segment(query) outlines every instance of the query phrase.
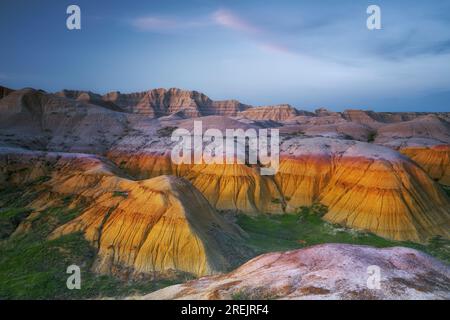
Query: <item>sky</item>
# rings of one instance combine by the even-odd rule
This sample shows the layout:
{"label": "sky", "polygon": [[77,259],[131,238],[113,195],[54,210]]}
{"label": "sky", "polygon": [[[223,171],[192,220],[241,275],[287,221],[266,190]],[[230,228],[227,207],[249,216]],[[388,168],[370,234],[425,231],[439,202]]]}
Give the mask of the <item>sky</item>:
{"label": "sky", "polygon": [[[131,92],[174,87],[203,92],[214,100],[233,99],[255,106],[288,103],[299,109],[313,110],[322,106],[336,111],[353,108],[381,111],[450,111],[450,1],[356,0],[290,0],[184,0],[108,1],[76,0],[0,0],[0,84],[14,89],[32,87],[52,92],[64,89],[77,89],[105,93],[111,91]],[[81,30],[68,30],[66,26],[67,6],[77,4],[81,10]],[[366,25],[367,6],[377,4],[381,10],[381,30],[369,30]]]}

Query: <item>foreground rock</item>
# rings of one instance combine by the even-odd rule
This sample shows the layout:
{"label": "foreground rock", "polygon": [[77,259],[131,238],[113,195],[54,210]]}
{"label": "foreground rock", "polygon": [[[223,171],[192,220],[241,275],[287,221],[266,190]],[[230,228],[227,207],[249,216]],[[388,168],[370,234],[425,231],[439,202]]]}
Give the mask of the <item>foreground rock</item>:
{"label": "foreground rock", "polygon": [[[339,244],[324,244],[294,251],[264,254],[251,260],[234,271],[228,274],[203,278],[178,285],[168,287],[139,298],[144,299],[450,299],[450,268],[434,258],[415,250],[399,247],[384,249],[378,249],[370,247]],[[381,276],[380,289],[369,289],[368,284],[368,266],[379,266]]]}

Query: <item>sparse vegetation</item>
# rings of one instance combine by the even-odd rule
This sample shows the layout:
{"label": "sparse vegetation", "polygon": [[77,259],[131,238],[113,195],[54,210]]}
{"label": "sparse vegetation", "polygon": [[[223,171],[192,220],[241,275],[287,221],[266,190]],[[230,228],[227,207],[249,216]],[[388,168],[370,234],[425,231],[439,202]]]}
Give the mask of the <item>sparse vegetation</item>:
{"label": "sparse vegetation", "polygon": [[257,254],[276,251],[282,251],[296,249],[318,244],[329,243],[344,243],[351,244],[368,245],[376,247],[386,247],[401,246],[413,248],[427,253],[445,262],[450,263],[450,241],[439,237],[431,239],[428,244],[421,244],[410,242],[395,241],[382,238],[373,234],[359,231],[328,223],[321,218],[326,212],[326,207],[320,204],[316,204],[310,207],[302,207],[294,214],[272,215],[263,215],[255,217],[251,217],[246,215],[239,215],[237,221],[240,227],[248,233],[249,237],[247,241],[249,246],[254,249]]}
{"label": "sparse vegetation", "polygon": [[372,143],[374,142],[377,135],[377,133],[375,132],[370,132],[367,139],[367,142]]}
{"label": "sparse vegetation", "polygon": [[161,137],[170,137],[172,134],[177,128],[178,127],[174,127],[168,126],[169,127],[164,127],[158,130],[157,131],[158,136]]}
{"label": "sparse vegetation", "polygon": [[127,198],[128,196],[128,192],[124,191],[114,191],[113,193],[113,197],[120,197]]}
{"label": "sparse vegetation", "polygon": [[[45,210],[27,220],[30,227],[27,231],[13,236],[9,235],[16,229],[17,225],[27,217],[32,211],[22,205],[29,202],[35,195],[31,192],[26,193],[21,188],[0,190],[0,225],[0,230],[6,234],[0,235],[0,300],[9,299],[75,299],[113,297],[120,297],[148,293],[166,286],[182,282],[189,279],[178,277],[157,280],[147,279],[140,281],[135,280],[119,279],[111,276],[94,274],[91,270],[96,254],[96,249],[88,243],[80,233],[68,235],[50,241],[47,236],[57,227],[77,217],[81,211],[80,209],[68,209],[65,205]],[[70,290],[66,288],[67,272],[67,267],[73,263],[81,267],[81,290]]]}
{"label": "sparse vegetation", "polygon": [[450,198],[450,187],[448,186],[442,185],[443,190],[444,190],[448,197],[449,196]]}
{"label": "sparse vegetation", "polygon": [[234,292],[231,297],[232,300],[274,300],[278,298],[278,296],[277,295],[267,291],[264,287],[260,287],[262,288],[258,288],[244,289]]}

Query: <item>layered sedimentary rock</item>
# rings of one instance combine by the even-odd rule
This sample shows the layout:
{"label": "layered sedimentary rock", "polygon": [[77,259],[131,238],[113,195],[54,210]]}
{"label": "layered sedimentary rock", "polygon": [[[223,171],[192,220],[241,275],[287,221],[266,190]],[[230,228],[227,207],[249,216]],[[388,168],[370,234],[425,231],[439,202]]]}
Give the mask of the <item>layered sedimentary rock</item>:
{"label": "layered sedimentary rock", "polygon": [[66,98],[73,99],[79,101],[96,105],[116,111],[121,112],[125,110],[120,107],[112,102],[104,99],[101,95],[88,91],[66,90],[65,90],[55,93],[55,95]]}
{"label": "layered sedimentary rock", "polygon": [[161,176],[152,179],[136,182],[125,180],[116,180],[104,179],[98,186],[102,190],[101,195],[95,197],[86,210],[77,218],[54,231],[52,237],[75,232],[82,231],[87,239],[98,248],[99,258],[95,267],[96,271],[103,273],[122,273],[127,271],[133,274],[163,273],[170,271],[185,272],[200,276],[222,272],[237,262],[239,255],[237,240],[239,236],[238,231],[219,216],[200,193],[186,180],[169,176]]}
{"label": "layered sedimentary rock", "polygon": [[[140,179],[154,177],[164,173],[182,177],[190,181],[196,188],[200,190],[203,194],[216,209],[223,210],[228,210],[250,214],[267,213],[282,213],[284,206],[283,198],[271,176],[261,176],[258,167],[243,163],[239,163],[235,160],[231,163],[226,163],[226,150],[216,149],[217,154],[223,154],[224,164],[207,164],[203,162],[199,164],[173,164],[170,149],[174,145],[167,138],[154,142],[149,142],[143,150],[130,157],[128,149],[128,140],[124,140],[120,148],[112,150],[107,156],[128,173]],[[238,154],[245,155],[245,149],[241,145],[236,149]],[[167,152],[164,147],[170,146]]]}
{"label": "layered sedimentary rock", "polygon": [[289,105],[285,104],[283,105],[269,106],[259,107],[255,107],[247,110],[240,113],[240,116],[243,116],[249,119],[256,120],[266,120],[283,121],[300,115],[299,111]]}
{"label": "layered sedimentary rock", "polygon": [[40,150],[46,150],[100,153],[111,147],[112,143],[128,132],[128,119],[126,114],[95,105],[62,97],[32,89],[16,90],[0,100],[0,134],[4,135],[3,140],[7,145],[25,147]]}
{"label": "layered sedimentary rock", "polygon": [[344,119],[339,115],[329,115],[327,116],[314,117],[308,116],[298,116],[284,122],[284,126],[279,128],[281,134],[299,134],[307,136],[319,136],[332,138],[351,139],[362,141],[368,141],[375,133],[376,130],[364,124],[352,122]]}
{"label": "layered sedimentary rock", "polygon": [[185,117],[196,117],[212,115],[220,115],[235,116],[240,112],[250,107],[235,100],[213,101],[208,97],[202,93],[195,91],[182,90],[176,88],[166,89],[160,88],[143,92],[124,94],[117,92],[112,92],[108,93],[103,96],[81,91],[71,91],[65,90],[59,94],[79,100],[87,100],[86,97],[90,97],[88,102],[104,106],[115,106],[122,109],[127,112],[141,114],[151,117],[159,117],[166,116],[177,113],[181,114]]}
{"label": "layered sedimentary rock", "polygon": [[[329,299],[348,300],[359,299],[449,299],[450,269],[446,265],[435,259],[416,250],[399,247],[384,249],[377,249],[372,247],[335,244],[326,244],[293,251],[264,254],[251,260],[229,274],[204,278],[165,288],[142,297],[130,297],[137,299],[277,299]],[[381,277],[378,288],[376,281],[370,281],[368,270],[375,273],[374,265],[381,269]]]}
{"label": "layered sedimentary rock", "polygon": [[134,157],[129,157],[126,151],[112,153],[107,156],[117,164],[122,163],[124,170],[143,179],[161,174],[174,174],[185,178],[193,183],[216,209],[239,211],[249,214],[293,212],[301,206],[308,206],[318,202],[328,206],[329,211],[324,218],[331,222],[362,230],[369,231],[385,237],[400,240],[423,241],[435,235],[448,236],[448,227],[450,223],[450,204],[446,195],[434,181],[411,160],[397,152],[385,147],[348,140],[321,138],[288,137],[280,145],[280,166],[275,176],[261,176],[258,167],[241,164],[203,164],[179,166],[172,164],[169,153],[158,152],[158,143],[150,143],[145,152]]}
{"label": "layered sedimentary rock", "polygon": [[386,125],[378,129],[375,141],[377,143],[395,147],[404,140],[421,138],[426,139],[431,139],[441,144],[446,144],[450,143],[450,124],[446,121],[431,113],[430,115],[422,116],[410,121]]}
{"label": "layered sedimentary rock", "polygon": [[[430,114],[426,112],[377,112],[373,114],[379,122],[391,123],[402,122],[406,121],[410,121],[423,116]],[[449,121],[450,117],[448,112],[432,112],[431,114],[435,115],[444,120]]]}
{"label": "layered sedimentary rock", "polygon": [[[358,143],[348,139],[369,140],[375,129],[363,123],[368,117],[382,123],[371,112],[347,112],[345,120],[342,114],[329,112],[325,114],[301,116],[292,108],[261,108],[263,115],[285,120],[251,120],[241,115],[254,109],[240,112],[238,117],[211,115],[197,118],[203,122],[203,129],[256,129],[270,127],[280,127],[282,138],[280,169],[275,177],[260,176],[260,165],[250,164],[213,165],[174,165],[170,154],[175,144],[170,138],[172,131],[178,127],[192,129],[194,120],[183,112],[192,107],[201,114],[210,112],[214,102],[202,94],[173,89],[169,90],[160,89],[142,94],[127,95],[112,93],[101,97],[127,112],[119,112],[94,103],[99,97],[93,93],[64,91],[63,97],[31,89],[13,91],[0,101],[0,145],[52,151],[81,152],[107,156],[124,172],[137,179],[145,179],[168,174],[186,178],[194,184],[215,207],[221,210],[232,210],[251,214],[293,212],[300,206],[320,201],[329,206],[328,220],[352,227],[371,231],[386,237],[421,241],[433,235],[448,235],[443,230],[448,224],[449,200],[439,187],[416,164],[420,165],[435,179],[446,185],[448,165],[445,152],[434,152],[428,160],[407,151],[415,163],[395,152],[373,144]],[[449,137],[448,123],[433,115],[378,128],[377,142],[393,147],[432,146]],[[154,119],[146,114],[134,113],[133,108],[143,100],[153,115],[173,113],[169,116]],[[309,135],[330,136],[340,139],[304,138]]]}
{"label": "layered sedimentary rock", "polygon": [[435,145],[437,146],[423,147],[410,147],[402,148],[400,151],[422,167],[429,175],[433,179],[444,185],[450,186],[450,145]]}
{"label": "layered sedimentary rock", "polygon": [[449,236],[450,214],[450,203],[444,192],[415,164],[395,151],[382,147],[360,142],[316,138],[312,139],[289,139],[281,144],[282,156],[280,167],[275,179],[287,203],[287,210],[293,210],[302,205],[310,205],[316,201],[328,206],[328,212],[323,218],[329,221],[361,230],[366,230],[391,239],[422,241],[434,235]]}
{"label": "layered sedimentary rock", "polygon": [[224,116],[207,116],[203,117],[183,120],[177,123],[177,127],[183,128],[193,132],[195,122],[199,128],[201,127],[203,134],[205,130],[211,129],[220,130],[224,137],[227,129],[233,129],[231,130],[241,129],[245,131],[249,129],[258,129],[261,127],[256,124],[252,123],[247,123]]}
{"label": "layered sedimentary rock", "polygon": [[[105,159],[91,155],[77,154],[35,152],[16,149],[0,149],[0,161],[9,172],[0,171],[0,179],[7,185],[20,185],[43,176],[48,176],[47,181],[36,187],[43,192],[28,205],[35,210],[31,217],[23,222],[16,234],[28,230],[27,226],[40,211],[58,203],[59,199],[70,197],[70,203],[66,202],[66,206],[82,208],[79,216],[53,231],[51,238],[75,232],[82,232],[86,238],[98,251],[98,257],[94,269],[98,272],[133,276],[143,274],[164,273],[173,271],[190,273],[199,276],[222,272],[235,265],[249,252],[240,245],[241,231],[227,221],[214,210],[200,192],[185,179],[169,176],[160,176],[149,180],[135,181],[130,180]],[[27,164],[31,171],[26,173],[21,169]]]}
{"label": "layered sedimentary rock", "polygon": [[383,125],[377,121],[374,116],[374,114],[372,111],[354,110],[345,110],[342,114],[343,117],[348,120],[352,122],[354,122],[366,125],[372,128],[378,128]]}
{"label": "layered sedimentary rock", "polygon": [[206,164],[193,166],[190,170],[185,173],[184,177],[190,181],[199,191],[203,193],[210,203],[218,210],[228,210],[246,213],[256,215],[262,213],[282,213],[284,208],[283,197],[278,188],[271,177],[263,176],[259,175],[258,171],[253,168],[240,164],[228,164],[222,165]]}

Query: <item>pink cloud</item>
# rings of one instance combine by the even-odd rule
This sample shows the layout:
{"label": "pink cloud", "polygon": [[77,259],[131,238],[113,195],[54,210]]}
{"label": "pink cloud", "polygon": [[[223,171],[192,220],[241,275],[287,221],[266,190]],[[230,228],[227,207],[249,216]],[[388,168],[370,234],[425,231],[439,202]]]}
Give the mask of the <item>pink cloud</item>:
{"label": "pink cloud", "polygon": [[138,17],[131,21],[131,25],[137,29],[141,31],[167,31],[197,27],[205,25],[205,22],[198,20],[192,20],[188,21],[175,18],[166,17],[150,16],[146,16],[142,17]]}
{"label": "pink cloud", "polygon": [[258,33],[261,31],[257,27],[239,17],[232,12],[224,9],[220,9],[213,13],[212,17],[214,22],[219,25],[232,29],[249,33]]}
{"label": "pink cloud", "polygon": [[288,54],[296,54],[294,52],[284,45],[273,39],[273,36],[271,37],[269,32],[243,19],[231,11],[225,9],[221,9],[216,11],[212,14],[212,18],[215,24],[249,35],[262,49],[272,52]]}

